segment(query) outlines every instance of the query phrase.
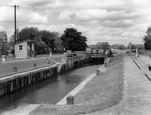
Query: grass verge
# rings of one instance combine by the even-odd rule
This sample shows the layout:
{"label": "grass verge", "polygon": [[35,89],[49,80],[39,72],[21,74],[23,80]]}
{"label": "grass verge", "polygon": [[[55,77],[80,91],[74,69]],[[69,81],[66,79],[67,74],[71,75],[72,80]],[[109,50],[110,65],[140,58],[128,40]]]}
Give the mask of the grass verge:
{"label": "grass verge", "polygon": [[123,60],[123,56],[121,55],[119,55],[115,57],[112,57],[110,62],[107,66],[107,68],[106,72],[94,77],[80,92],[75,95],[75,104],[73,105],[59,105],[43,104],[30,113],[30,115],[69,115],[86,114],[91,113],[105,109],[113,106],[117,104],[122,100],[123,94],[124,85],[123,80],[124,75]]}

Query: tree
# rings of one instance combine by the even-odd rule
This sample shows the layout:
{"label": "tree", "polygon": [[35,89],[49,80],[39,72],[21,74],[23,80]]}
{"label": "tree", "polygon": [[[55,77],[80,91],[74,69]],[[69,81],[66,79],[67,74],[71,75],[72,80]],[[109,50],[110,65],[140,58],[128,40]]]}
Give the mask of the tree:
{"label": "tree", "polygon": [[108,42],[99,42],[94,46],[98,49],[102,49],[107,50],[111,47],[110,46]]}
{"label": "tree", "polygon": [[56,48],[55,52],[60,53],[64,52],[63,51],[62,41],[59,35],[59,33],[56,33],[56,37],[54,42],[55,44],[55,50]]}
{"label": "tree", "polygon": [[125,50],[126,48],[124,45],[120,44],[115,44],[111,46],[114,50],[115,49]]}
{"label": "tree", "polygon": [[[20,31],[18,37],[19,35],[17,42],[23,41],[28,39],[32,39],[35,40],[40,39],[40,34],[38,28],[32,27],[28,28],[30,27],[26,27],[24,28]],[[34,37],[34,38],[33,39],[33,37]]]}
{"label": "tree", "polygon": [[144,48],[147,50],[151,50],[151,26],[149,27],[148,28],[146,32],[147,36],[146,34],[143,38],[144,44]]}
{"label": "tree", "polygon": [[84,36],[82,36],[82,33],[77,31],[76,29],[72,28],[67,28],[64,32],[61,37],[63,47],[67,50],[76,51],[85,51],[87,46],[86,42],[87,40],[88,39]]}
{"label": "tree", "polygon": [[144,43],[144,46],[146,50],[151,50],[151,40],[150,39]]}
{"label": "tree", "polygon": [[57,39],[58,35],[56,32],[50,32],[46,30],[42,30],[44,31],[40,31],[41,39],[47,46],[47,52],[51,52],[50,51],[54,52],[55,46],[55,40]]}
{"label": "tree", "polygon": [[129,43],[127,47],[132,49],[136,49],[136,45],[132,43]]}
{"label": "tree", "polygon": [[1,31],[0,34],[0,54],[2,55],[6,55],[8,51],[7,37],[7,33],[5,31]]}
{"label": "tree", "polygon": [[8,43],[8,45],[9,53],[14,54],[15,54],[15,44],[14,35],[12,35]]}

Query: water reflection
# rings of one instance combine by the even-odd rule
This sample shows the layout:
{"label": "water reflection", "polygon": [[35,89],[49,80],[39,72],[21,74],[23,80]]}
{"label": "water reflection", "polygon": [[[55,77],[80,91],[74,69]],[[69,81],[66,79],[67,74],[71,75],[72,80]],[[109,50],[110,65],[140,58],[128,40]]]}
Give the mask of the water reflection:
{"label": "water reflection", "polygon": [[83,67],[69,72],[63,75],[54,77],[37,83],[33,85],[31,85],[22,89],[4,96],[0,97],[0,113],[3,111],[14,109],[19,106],[21,106],[25,104],[39,104],[44,103],[55,104],[60,100],[69,92],[75,87],[88,76],[92,73],[95,72],[98,67],[100,67],[100,65],[92,65],[94,66]]}

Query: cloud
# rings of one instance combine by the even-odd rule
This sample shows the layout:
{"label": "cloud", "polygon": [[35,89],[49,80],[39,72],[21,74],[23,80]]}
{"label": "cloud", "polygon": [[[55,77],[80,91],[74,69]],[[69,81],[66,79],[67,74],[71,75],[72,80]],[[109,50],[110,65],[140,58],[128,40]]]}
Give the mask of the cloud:
{"label": "cloud", "polygon": [[13,9],[11,7],[7,7],[4,6],[0,7],[0,17],[1,15],[0,21],[5,21],[6,22],[14,20],[13,19]]}
{"label": "cloud", "polygon": [[57,31],[61,33],[67,28],[71,27],[75,28],[83,33],[88,39],[88,44],[104,41],[107,41],[113,43],[122,43],[126,44],[127,42],[132,41],[136,43],[141,42],[142,37],[145,33],[147,27],[151,25],[150,21],[151,19],[151,1],[149,0],[93,0],[2,0],[0,7],[0,29],[8,30],[8,33],[13,31],[14,12],[14,8],[12,6],[16,4],[20,6],[17,10],[17,25],[20,29],[26,26],[36,26],[41,29],[45,29],[51,31]]}
{"label": "cloud", "polygon": [[5,26],[0,25],[0,31],[2,31],[7,30],[3,27]]}
{"label": "cloud", "polygon": [[49,3],[54,2],[54,0],[8,0],[8,4],[11,5],[15,5],[15,4],[20,6],[21,7],[29,7],[27,8],[32,7],[41,7],[47,5]]}
{"label": "cloud", "polygon": [[[48,21],[48,17],[47,15],[43,15],[37,12],[34,12],[28,9],[26,10],[21,9],[17,9],[17,17],[16,15],[17,19],[17,22],[30,23],[47,23]],[[0,21],[3,22],[14,22],[14,13],[13,8],[9,7],[0,7],[0,17],[1,15]]]}
{"label": "cloud", "polygon": [[38,12],[32,12],[28,15],[27,19],[28,18],[30,23],[47,23],[48,21],[47,16],[39,14]]}
{"label": "cloud", "polygon": [[58,17],[59,20],[70,20],[72,16],[73,18],[74,14],[74,13],[70,11],[63,11],[65,12],[61,12]]}
{"label": "cloud", "polygon": [[134,23],[133,24],[133,20],[119,20],[115,21],[106,21],[103,23],[101,24],[108,27],[121,28],[132,27]]}

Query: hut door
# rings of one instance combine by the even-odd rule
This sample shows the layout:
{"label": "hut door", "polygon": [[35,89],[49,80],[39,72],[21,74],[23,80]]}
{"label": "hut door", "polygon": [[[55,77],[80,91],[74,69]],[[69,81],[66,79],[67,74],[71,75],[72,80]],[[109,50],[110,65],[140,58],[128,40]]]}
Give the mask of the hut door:
{"label": "hut door", "polygon": [[28,45],[28,57],[32,57],[32,44],[30,42]]}

